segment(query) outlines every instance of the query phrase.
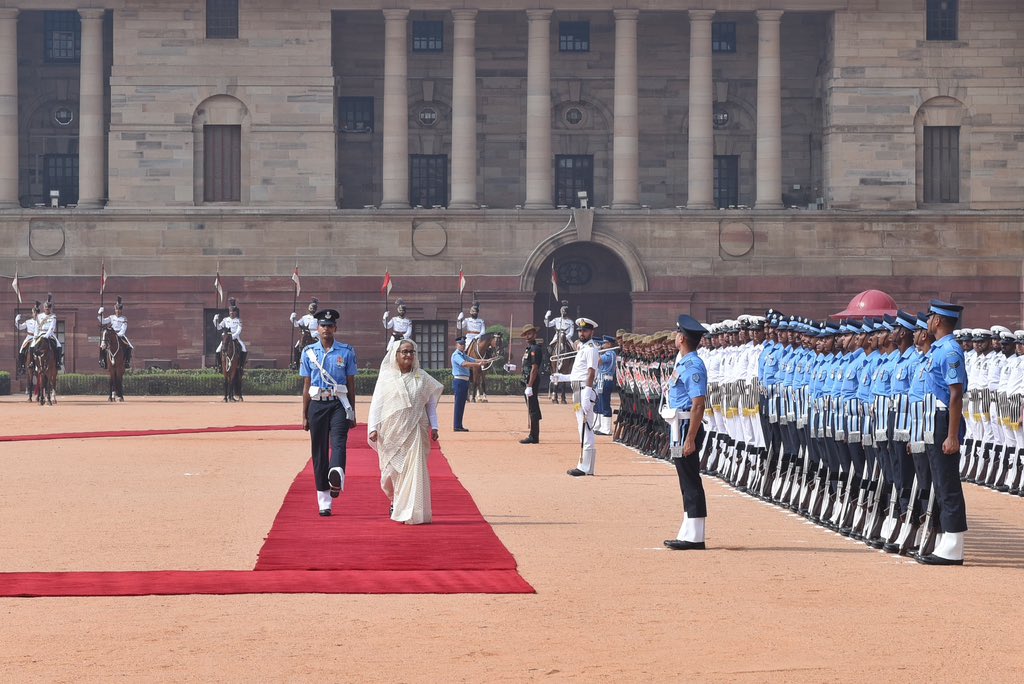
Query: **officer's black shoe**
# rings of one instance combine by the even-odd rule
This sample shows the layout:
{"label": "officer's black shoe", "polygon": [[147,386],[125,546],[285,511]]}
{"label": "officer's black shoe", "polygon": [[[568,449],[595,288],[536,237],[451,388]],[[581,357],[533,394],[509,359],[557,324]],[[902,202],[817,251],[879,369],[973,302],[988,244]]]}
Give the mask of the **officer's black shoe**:
{"label": "officer's black shoe", "polygon": [[463,427],[459,428],[454,428],[453,431],[456,432],[469,432],[469,430]]}
{"label": "officer's black shoe", "polygon": [[675,550],[706,550],[705,542],[693,542],[674,539],[669,540],[664,540],[663,544],[670,549]]}
{"label": "officer's black shoe", "polygon": [[538,444],[539,440],[531,437],[527,437],[527,438],[522,439],[518,442],[521,444]]}
{"label": "officer's black shoe", "polygon": [[887,553],[898,553],[900,548],[900,544],[891,542],[890,543],[886,543],[882,546],[882,550]]}
{"label": "officer's black shoe", "polygon": [[333,514],[332,513],[331,509],[322,509],[319,511],[319,515],[323,517],[329,517]]}
{"label": "officer's black shoe", "polygon": [[329,472],[328,479],[330,490],[330,496],[333,498],[337,498],[340,494],[342,482],[342,470],[332,468]]}
{"label": "officer's black shoe", "polygon": [[918,556],[916,559],[918,563],[929,565],[954,566],[963,566],[963,559],[948,559],[931,554],[928,555]]}
{"label": "officer's black shoe", "polygon": [[884,540],[880,538],[876,539],[871,539],[864,541],[867,545],[875,549],[882,549],[885,544]]}
{"label": "officer's black shoe", "polygon": [[588,474],[583,471],[577,468],[573,468],[569,470],[568,469],[567,474],[574,477],[586,476]]}

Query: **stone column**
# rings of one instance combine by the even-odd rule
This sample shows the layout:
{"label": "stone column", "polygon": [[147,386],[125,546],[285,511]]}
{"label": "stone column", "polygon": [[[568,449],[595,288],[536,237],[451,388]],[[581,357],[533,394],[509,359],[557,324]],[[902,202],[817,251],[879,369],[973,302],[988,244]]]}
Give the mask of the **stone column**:
{"label": "stone column", "polygon": [[0,209],[19,207],[19,160],[17,30],[18,9],[0,9],[0,151]]}
{"label": "stone column", "polygon": [[81,47],[79,113],[79,189],[78,206],[82,208],[99,208],[103,206],[105,197],[104,123],[103,38],[103,20],[106,10],[99,8],[79,9],[81,20]]}
{"label": "stone column", "polygon": [[385,47],[382,148],[383,147],[381,208],[408,208],[409,183],[407,66],[407,9],[387,9],[383,11],[385,19]]}
{"label": "stone column", "polygon": [[453,21],[453,76],[452,117],[452,168],[451,195],[448,207],[453,208],[477,208],[477,156],[475,38],[475,21],[478,10],[468,9],[452,10]]}
{"label": "stone column", "polygon": [[712,26],[713,10],[689,10],[690,21],[689,109],[688,116],[688,185],[687,208],[704,209],[714,208],[714,172],[713,165],[714,143],[713,112],[712,51]]}
{"label": "stone column", "polygon": [[758,23],[757,115],[756,162],[756,194],[755,209],[782,209],[781,132],[781,73],[780,22],[783,12],[775,10],[756,11]]}
{"label": "stone column", "polygon": [[614,68],[613,183],[612,208],[639,208],[638,109],[637,26],[638,10],[615,10],[615,58]]}
{"label": "stone column", "polygon": [[527,148],[526,157],[526,197],[524,208],[529,209],[552,209],[554,189],[552,174],[553,167],[551,133],[550,36],[550,20],[553,10],[543,9],[539,10],[527,10],[529,31],[528,40],[527,106],[526,123]]}

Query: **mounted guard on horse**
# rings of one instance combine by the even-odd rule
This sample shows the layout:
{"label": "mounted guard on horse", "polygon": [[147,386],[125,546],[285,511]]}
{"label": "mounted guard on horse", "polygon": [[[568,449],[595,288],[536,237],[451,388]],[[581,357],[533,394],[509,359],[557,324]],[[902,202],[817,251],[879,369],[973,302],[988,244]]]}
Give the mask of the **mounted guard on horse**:
{"label": "mounted guard on horse", "polygon": [[300,359],[303,349],[319,340],[318,323],[316,316],[319,306],[319,298],[313,297],[308,307],[308,313],[299,318],[295,312],[291,312],[290,319],[293,327],[300,329],[300,336],[293,349],[291,365],[292,370],[298,370]]}
{"label": "mounted guard on horse", "polygon": [[36,300],[32,308],[30,316],[23,320],[21,314],[16,315],[15,320],[16,330],[21,331],[25,331],[26,335],[20,346],[17,359],[17,374],[22,376],[26,371],[26,358],[31,344],[38,330],[38,323],[37,318],[42,306],[41,302]]}
{"label": "mounted guard on horse", "polygon": [[108,359],[117,353],[116,348],[124,347],[124,369],[131,368],[131,362],[133,346],[127,336],[127,319],[124,315],[124,306],[121,296],[117,296],[113,314],[104,318],[105,308],[101,306],[98,310],[97,318],[100,325],[111,330],[116,339],[108,342],[107,335],[102,336],[100,345],[99,364],[104,369],[108,368]]}
{"label": "mounted guard on horse", "polygon": [[40,406],[47,402],[51,405],[56,402],[57,371],[63,367],[63,349],[56,334],[56,317],[53,311],[53,296],[48,293],[42,312],[38,314],[36,332],[30,344],[32,372],[38,380],[39,395],[38,399]]}
{"label": "mounted guard on horse", "polygon": [[[569,316],[569,310],[568,301],[562,300],[560,309],[559,317],[552,319],[550,310],[545,313],[544,322],[546,327],[555,329],[549,346],[550,372],[563,374],[567,373],[573,362],[571,356],[575,349],[573,341],[575,334],[575,322]],[[549,382],[549,394],[552,402],[557,403],[559,397],[565,405],[568,383]]]}
{"label": "mounted guard on horse", "polygon": [[229,298],[229,317],[220,320],[219,314],[215,315],[213,321],[217,329],[223,331],[221,343],[216,350],[216,356],[217,362],[224,375],[224,402],[242,400],[241,384],[248,352],[245,344],[241,339],[242,324],[239,308],[234,298]]}
{"label": "mounted guard on horse", "polygon": [[469,316],[465,317],[461,311],[457,317],[456,326],[459,331],[463,333],[466,341],[466,354],[471,358],[483,361],[479,368],[471,368],[470,395],[470,400],[476,402],[478,395],[481,402],[487,402],[486,385],[486,372],[503,354],[503,341],[501,333],[486,333],[486,324],[483,319],[479,317],[480,305],[478,301],[474,301],[470,309]]}

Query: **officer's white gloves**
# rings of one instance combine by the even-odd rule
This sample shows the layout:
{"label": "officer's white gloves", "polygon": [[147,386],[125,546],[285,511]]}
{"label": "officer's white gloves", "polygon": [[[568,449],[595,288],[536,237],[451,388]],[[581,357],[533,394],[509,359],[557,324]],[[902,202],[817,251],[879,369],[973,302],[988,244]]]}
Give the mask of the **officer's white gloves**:
{"label": "officer's white gloves", "polygon": [[389,313],[386,309],[382,316],[382,320],[386,325],[389,315]]}
{"label": "officer's white gloves", "polygon": [[552,373],[550,376],[550,382],[556,383],[567,382],[569,381],[569,375],[565,374],[557,373]]}
{"label": "officer's white gloves", "polygon": [[534,392],[533,388],[531,387],[526,387],[524,391],[524,393],[525,397],[529,398],[533,396]]}
{"label": "officer's white gloves", "polygon": [[464,319],[464,315],[463,312],[460,312],[457,317],[457,321],[461,321]]}
{"label": "officer's white gloves", "polygon": [[515,373],[517,369],[516,364],[510,363],[506,363],[503,367],[506,373]]}
{"label": "officer's white gloves", "polygon": [[98,310],[98,315],[102,316],[104,312],[104,307],[100,307]]}
{"label": "officer's white gloves", "polygon": [[16,314],[15,321],[16,325],[20,324],[21,319],[21,315],[19,313],[17,316]]}
{"label": "officer's white gloves", "polygon": [[297,314],[294,312],[293,311],[290,315],[290,319],[293,324],[295,322],[297,318]]}
{"label": "officer's white gloves", "polygon": [[547,321],[551,318],[552,313],[549,309],[548,311],[546,311],[544,316],[544,320]]}
{"label": "officer's white gloves", "polygon": [[219,314],[215,314],[213,318],[213,321],[214,325],[218,325],[220,319]]}

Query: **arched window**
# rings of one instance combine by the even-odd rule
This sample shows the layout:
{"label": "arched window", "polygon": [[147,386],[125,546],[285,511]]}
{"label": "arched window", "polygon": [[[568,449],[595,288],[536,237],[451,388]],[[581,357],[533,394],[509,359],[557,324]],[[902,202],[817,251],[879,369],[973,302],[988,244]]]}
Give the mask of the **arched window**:
{"label": "arched window", "polygon": [[248,152],[243,143],[249,128],[249,117],[247,109],[241,101],[228,95],[218,95],[207,99],[197,108],[193,117],[194,167],[194,196],[196,204],[209,203],[246,203],[250,196],[247,171],[249,158]]}
{"label": "arched window", "polygon": [[969,143],[969,118],[963,103],[952,97],[939,96],[928,100],[920,108],[915,116],[917,201],[919,205],[948,204],[968,204],[970,166]]}

